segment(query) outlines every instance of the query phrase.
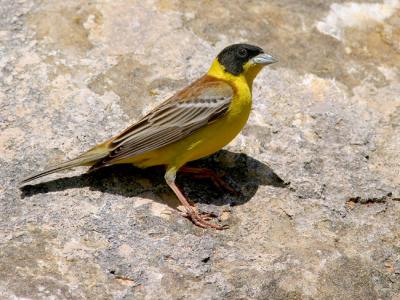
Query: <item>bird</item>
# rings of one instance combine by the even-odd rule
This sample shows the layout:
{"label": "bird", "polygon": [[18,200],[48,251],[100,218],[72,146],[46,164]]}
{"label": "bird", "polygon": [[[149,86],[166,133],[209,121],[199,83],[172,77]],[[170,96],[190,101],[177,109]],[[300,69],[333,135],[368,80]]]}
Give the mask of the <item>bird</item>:
{"label": "bird", "polygon": [[220,150],[237,136],[248,120],[252,105],[252,88],[254,79],[264,67],[278,61],[274,56],[265,53],[263,49],[257,46],[244,43],[228,45],[221,51],[213,61],[207,73],[157,106],[142,117],[135,123],[113,137],[70,160],[50,167],[21,181],[22,185],[46,175],[80,166],[89,166],[89,172],[115,164],[130,164],[140,168],[146,168],[154,166],[165,166],[165,181],[175,194],[184,208],[184,215],[199,227],[221,230],[227,228],[210,221],[210,217],[204,213],[200,213],[196,207],[182,192],[175,182],[178,171],[210,178],[219,185],[229,188],[216,173],[208,169],[187,167],[186,163],[208,156]]}

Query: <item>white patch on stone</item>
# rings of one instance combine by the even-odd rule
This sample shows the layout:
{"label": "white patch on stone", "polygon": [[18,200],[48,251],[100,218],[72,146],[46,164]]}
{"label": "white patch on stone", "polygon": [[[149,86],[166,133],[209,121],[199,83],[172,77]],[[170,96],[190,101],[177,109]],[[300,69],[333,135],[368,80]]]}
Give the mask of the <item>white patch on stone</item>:
{"label": "white patch on stone", "polygon": [[149,208],[152,215],[166,219],[169,219],[172,211],[172,208],[165,204],[159,203],[153,200],[147,198],[137,197],[134,202],[133,206],[134,208],[139,207],[145,205],[149,205]]}
{"label": "white patch on stone", "polygon": [[41,61],[40,57],[35,53],[25,53],[19,60],[16,65],[16,70],[19,72],[23,70],[26,66],[37,64]]}
{"label": "white patch on stone", "polygon": [[378,69],[384,76],[386,80],[393,81],[395,81],[398,77],[398,75],[397,70],[396,70],[393,68],[388,68],[383,66],[379,66]]}
{"label": "white patch on stone", "polygon": [[339,40],[343,40],[343,32],[346,27],[361,27],[372,22],[382,22],[393,14],[400,5],[400,0],[386,0],[382,3],[357,3],[351,2],[340,4],[335,3],[330,6],[330,12],[323,20],[316,23],[316,26],[319,31],[323,33],[331,36]]}
{"label": "white patch on stone", "polygon": [[24,139],[25,133],[19,128],[7,128],[0,133],[0,148],[1,158],[6,161],[11,161],[17,156],[17,152],[15,150],[16,147],[24,141]]}

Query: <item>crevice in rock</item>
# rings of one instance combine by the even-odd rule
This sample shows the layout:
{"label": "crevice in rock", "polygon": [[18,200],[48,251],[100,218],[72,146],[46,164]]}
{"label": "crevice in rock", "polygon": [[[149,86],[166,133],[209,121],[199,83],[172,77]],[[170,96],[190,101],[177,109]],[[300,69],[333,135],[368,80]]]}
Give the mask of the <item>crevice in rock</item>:
{"label": "crevice in rock", "polygon": [[394,198],[392,192],[387,193],[387,194],[380,197],[370,197],[366,198],[358,196],[353,197],[349,198],[346,202],[347,204],[354,203],[364,204],[381,203],[385,203],[386,201],[391,199],[392,200],[399,201],[400,199],[400,198]]}

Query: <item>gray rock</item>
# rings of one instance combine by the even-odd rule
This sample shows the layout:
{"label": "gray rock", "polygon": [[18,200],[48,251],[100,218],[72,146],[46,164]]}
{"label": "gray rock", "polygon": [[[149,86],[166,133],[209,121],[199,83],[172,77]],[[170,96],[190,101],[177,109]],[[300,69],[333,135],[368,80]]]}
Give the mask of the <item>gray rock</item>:
{"label": "gray rock", "polygon": [[[0,299],[400,299],[399,243],[400,231],[400,60],[399,1],[332,2],[328,1],[223,1],[206,3],[174,0],[89,2],[76,0],[66,1],[0,0]],[[138,170],[129,166],[117,166],[86,175],[84,168],[52,176],[19,190],[18,182],[25,176],[55,162],[74,156],[120,131],[158,103],[205,72],[214,56],[226,45],[241,41],[256,43],[279,57],[281,62],[263,71],[254,84],[254,107],[248,126],[224,151],[192,164],[206,166],[226,174],[226,180],[243,194],[236,196],[222,193],[207,181],[194,181],[187,177],[178,177],[178,183],[201,209],[216,214],[221,222],[231,226],[222,232],[197,228],[177,213],[177,200],[164,183],[162,169]]]}

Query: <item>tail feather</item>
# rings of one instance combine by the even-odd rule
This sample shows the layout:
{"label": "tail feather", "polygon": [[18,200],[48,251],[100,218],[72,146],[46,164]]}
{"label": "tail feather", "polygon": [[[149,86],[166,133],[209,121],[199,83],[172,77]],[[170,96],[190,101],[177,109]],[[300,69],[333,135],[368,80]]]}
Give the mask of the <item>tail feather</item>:
{"label": "tail feather", "polygon": [[39,178],[50,174],[69,169],[80,166],[90,166],[94,164],[99,160],[107,156],[109,151],[98,151],[101,149],[94,148],[83,154],[71,160],[57,164],[43,171],[23,179],[20,183],[22,185]]}

